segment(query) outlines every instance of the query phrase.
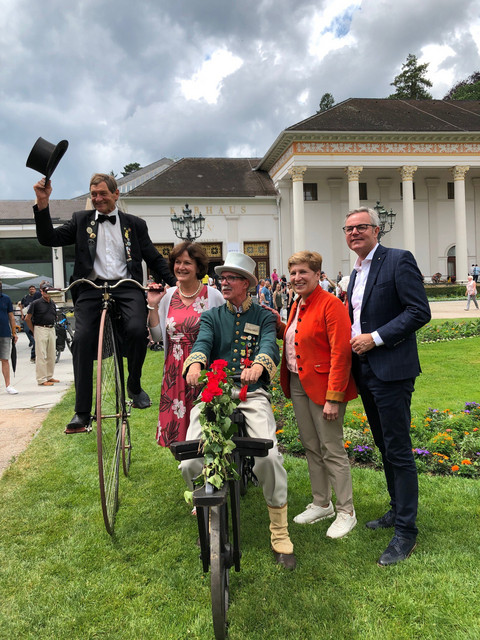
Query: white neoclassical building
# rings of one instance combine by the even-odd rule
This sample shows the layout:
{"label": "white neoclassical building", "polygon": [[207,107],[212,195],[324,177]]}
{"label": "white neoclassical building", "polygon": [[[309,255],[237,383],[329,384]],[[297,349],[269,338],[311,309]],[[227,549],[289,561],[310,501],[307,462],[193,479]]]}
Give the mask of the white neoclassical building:
{"label": "white neoclassical building", "polygon": [[[411,101],[380,99],[350,99],[283,130],[262,158],[185,158],[171,164],[165,163],[137,187],[135,174],[129,175],[130,186],[122,189],[120,207],[145,219],[153,241],[165,255],[177,241],[170,219],[174,214],[179,215],[187,203],[194,214],[200,213],[207,219],[200,242],[204,243],[213,265],[224,260],[228,250],[243,250],[256,260],[260,278],[275,269],[281,274],[285,272],[288,258],[295,250],[306,248],[318,251],[323,255],[325,271],[332,277],[340,271],[349,274],[354,256],[347,248],[342,230],[346,211],[359,206],[375,206],[376,202],[397,213],[394,228],[381,240],[384,245],[409,249],[413,252],[426,279],[436,272],[464,281],[470,266],[479,260],[480,239],[480,101]],[[22,266],[37,273],[40,266],[61,286],[70,277],[73,250],[36,250],[30,202],[0,202],[0,263],[12,266]],[[51,203],[57,224],[69,218],[73,210],[84,208],[89,204],[85,198]]]}

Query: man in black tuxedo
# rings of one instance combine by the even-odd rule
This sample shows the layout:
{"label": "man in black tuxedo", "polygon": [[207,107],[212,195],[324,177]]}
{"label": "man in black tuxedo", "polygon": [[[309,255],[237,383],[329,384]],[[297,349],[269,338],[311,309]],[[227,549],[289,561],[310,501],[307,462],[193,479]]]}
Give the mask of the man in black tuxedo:
{"label": "man in black tuxedo", "polygon": [[403,250],[386,248],[378,244],[379,220],[375,210],[362,207],[347,214],[344,230],[348,246],[358,255],[350,280],[347,292],[352,329],[352,369],[375,442],[381,452],[390,500],[390,510],[378,519],[365,523],[368,529],[394,528],[396,533],[377,563],[382,567],[407,559],[416,545],[417,528],[416,521],[418,502],[418,478],[410,437],[411,414],[410,407],[415,378],[421,372],[418,355],[415,332],[430,320],[431,315],[420,272],[412,253]]}
{"label": "man in black tuxedo", "polygon": [[[124,278],[130,278],[143,283],[142,259],[155,274],[156,279],[162,279],[172,286],[176,283],[165,261],[151,242],[146,224],[142,219],[118,210],[117,203],[119,192],[115,179],[110,174],[93,174],[90,184],[90,195],[94,209],[74,213],[69,221],[57,228],[53,227],[49,210],[49,201],[52,190],[50,180],[46,185],[44,178],[34,185],[37,200],[34,209],[37,236],[41,245],[54,247],[75,244],[75,262],[72,280],[87,278],[101,285],[107,280],[111,285]],[[76,325],[72,349],[76,395],[75,414],[66,429],[66,433],[76,433],[85,431],[90,419],[92,400],[92,374],[98,336],[102,293],[87,284],[78,286],[74,292]],[[128,366],[127,392],[135,407],[143,409],[151,405],[149,397],[141,387],[141,373],[147,347],[146,302],[143,291],[126,283],[116,289],[115,296],[121,313]]]}

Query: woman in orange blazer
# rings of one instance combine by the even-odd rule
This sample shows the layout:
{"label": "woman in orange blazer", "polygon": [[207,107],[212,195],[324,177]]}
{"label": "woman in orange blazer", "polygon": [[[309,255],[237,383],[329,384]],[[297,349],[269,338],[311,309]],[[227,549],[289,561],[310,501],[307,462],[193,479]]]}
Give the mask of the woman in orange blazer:
{"label": "woman in orange blazer", "polygon": [[306,510],[294,518],[294,522],[304,524],[334,517],[335,511],[331,500],[332,486],[336,496],[337,517],[327,531],[327,538],[341,538],[354,528],[357,522],[353,502],[351,472],[343,441],[343,420],[347,402],[358,395],[351,371],[350,321],[347,310],[338,298],[322,289],[319,283],[322,261],[321,255],[315,252],[301,251],[289,257],[288,266],[292,287],[299,296],[292,307],[288,321],[283,333],[284,345],[281,367],[281,384],[286,397],[291,398],[297,421],[301,440],[305,448],[313,497],[313,502],[307,505]]}

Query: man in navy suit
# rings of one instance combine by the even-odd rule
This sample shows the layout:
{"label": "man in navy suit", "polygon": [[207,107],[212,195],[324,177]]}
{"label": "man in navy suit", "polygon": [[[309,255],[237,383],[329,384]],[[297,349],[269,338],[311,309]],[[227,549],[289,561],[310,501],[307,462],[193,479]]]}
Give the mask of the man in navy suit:
{"label": "man in navy suit", "polygon": [[381,452],[390,500],[390,510],[378,519],[365,523],[368,529],[394,528],[394,536],[378,561],[379,566],[391,565],[408,558],[416,545],[417,528],[416,521],[418,502],[418,478],[410,437],[411,414],[410,407],[415,378],[421,372],[417,349],[415,332],[430,320],[431,315],[420,272],[412,254],[408,251],[386,248],[378,244],[379,220],[375,210],[362,207],[347,214],[344,230],[348,246],[358,255],[350,280],[347,293],[352,327],[352,369],[375,442]]}
{"label": "man in navy suit", "polygon": [[[142,259],[146,262],[158,279],[162,279],[172,286],[175,282],[166,262],[151,242],[146,224],[142,219],[118,210],[117,203],[119,192],[115,179],[109,174],[93,174],[90,183],[90,196],[94,209],[74,213],[69,221],[59,227],[53,228],[49,210],[49,201],[52,190],[51,183],[42,179],[33,187],[37,197],[34,212],[38,240],[42,245],[55,247],[75,244],[75,262],[72,281],[83,277],[101,285],[106,281],[113,284],[125,278],[143,282]],[[81,284],[74,291],[76,327],[72,348],[76,395],[75,414],[67,426],[66,433],[78,433],[86,430],[90,418],[92,399],[92,372],[98,338],[102,293],[87,284]],[[124,283],[115,290],[115,296],[122,318],[122,335],[124,339],[128,365],[127,391],[135,407],[142,409],[150,406],[150,399],[141,386],[141,373],[147,347],[146,302],[144,293],[137,287]]]}

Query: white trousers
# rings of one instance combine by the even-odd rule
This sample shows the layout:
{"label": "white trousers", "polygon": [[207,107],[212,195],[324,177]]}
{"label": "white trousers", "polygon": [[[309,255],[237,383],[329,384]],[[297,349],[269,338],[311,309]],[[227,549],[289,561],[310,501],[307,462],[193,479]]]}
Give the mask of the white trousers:
{"label": "white trousers", "polygon": [[[276,425],[269,399],[269,395],[262,388],[253,392],[249,393],[245,402],[241,402],[238,406],[245,416],[247,431],[249,437],[271,439],[274,443],[273,448],[269,450],[268,456],[255,458],[254,472],[258,479],[268,506],[281,507],[287,503],[287,475],[283,465],[283,457],[278,449],[276,435]],[[203,457],[185,461],[178,465],[190,490],[194,488],[193,481],[201,472],[203,465]],[[186,437],[187,441],[201,438],[201,427],[199,419],[200,411],[200,405],[194,405],[190,415],[190,422]]]}

